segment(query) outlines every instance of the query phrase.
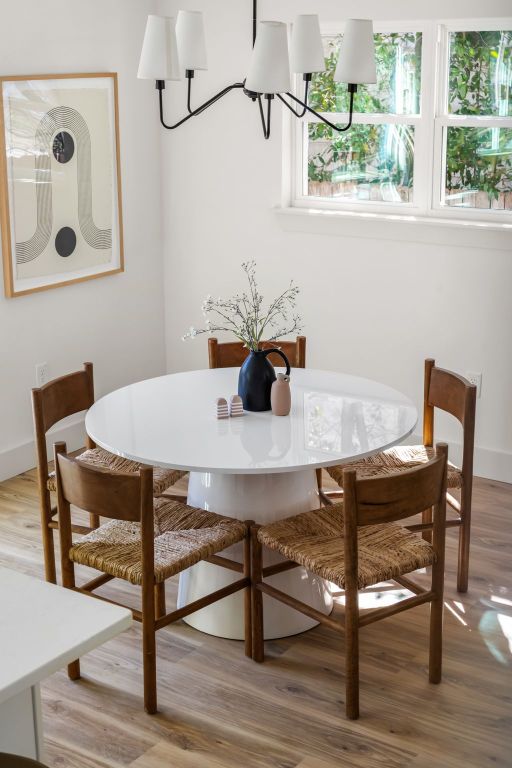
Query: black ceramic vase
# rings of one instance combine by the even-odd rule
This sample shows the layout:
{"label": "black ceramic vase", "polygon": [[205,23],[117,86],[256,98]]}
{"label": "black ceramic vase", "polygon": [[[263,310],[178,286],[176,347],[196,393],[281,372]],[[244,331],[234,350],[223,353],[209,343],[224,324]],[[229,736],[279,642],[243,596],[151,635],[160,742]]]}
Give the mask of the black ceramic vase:
{"label": "black ceramic vase", "polygon": [[238,385],[238,393],[242,399],[244,409],[248,411],[267,411],[271,409],[270,395],[272,384],[276,379],[274,368],[272,364],[267,358],[268,354],[275,353],[281,356],[286,366],[287,375],[290,375],[290,365],[286,356],[280,349],[272,348],[258,351],[251,351],[240,369]]}

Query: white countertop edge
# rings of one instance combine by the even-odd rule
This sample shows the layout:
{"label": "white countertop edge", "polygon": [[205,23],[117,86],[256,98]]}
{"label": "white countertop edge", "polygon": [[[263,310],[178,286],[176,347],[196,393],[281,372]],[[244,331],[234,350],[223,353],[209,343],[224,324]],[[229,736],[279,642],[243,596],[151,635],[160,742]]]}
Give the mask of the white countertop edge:
{"label": "white countertop edge", "polygon": [[126,615],[121,618],[113,625],[103,630],[94,637],[72,649],[56,657],[52,662],[35,669],[30,673],[20,678],[13,683],[0,690],[0,704],[21,692],[44,680],[73,661],[83,656],[129,628],[133,621],[131,611],[126,610]]}
{"label": "white countertop edge", "polygon": [[[42,681],[71,662],[93,650],[131,627],[133,620],[131,610],[112,604],[102,603],[108,606],[111,615],[117,616],[115,620],[110,620],[108,625],[83,641],[76,642],[65,651],[60,653],[48,661],[35,666],[26,673],[0,687],[0,704],[8,700],[14,696]],[[0,572],[5,571],[14,573],[23,579],[39,582],[48,587],[60,591],[64,590],[84,600],[91,601],[95,599],[64,588],[58,585],[54,585],[4,566],[0,566]],[[0,665],[5,661],[0,658]],[[9,630],[9,626],[1,630]],[[70,615],[70,621],[74,618]]]}
{"label": "white countertop edge", "polygon": [[103,630],[94,637],[57,657],[50,663],[44,665],[34,670],[30,673],[20,678],[13,683],[0,690],[0,704],[21,692],[44,680],[73,661],[83,656],[129,628],[133,621],[131,611],[127,610],[126,615],[121,618],[112,626]]}

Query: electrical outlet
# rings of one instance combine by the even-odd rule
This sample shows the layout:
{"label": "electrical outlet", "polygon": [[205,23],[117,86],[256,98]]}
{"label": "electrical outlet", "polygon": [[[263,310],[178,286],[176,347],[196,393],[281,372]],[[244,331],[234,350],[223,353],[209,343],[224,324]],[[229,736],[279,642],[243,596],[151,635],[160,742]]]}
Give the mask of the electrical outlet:
{"label": "electrical outlet", "polygon": [[36,365],[35,369],[36,373],[36,386],[39,387],[43,386],[48,380],[48,363],[44,362]]}
{"label": "electrical outlet", "polygon": [[466,375],[467,380],[472,384],[476,385],[477,389],[477,396],[479,399],[481,395],[482,379],[482,372],[467,372]]}

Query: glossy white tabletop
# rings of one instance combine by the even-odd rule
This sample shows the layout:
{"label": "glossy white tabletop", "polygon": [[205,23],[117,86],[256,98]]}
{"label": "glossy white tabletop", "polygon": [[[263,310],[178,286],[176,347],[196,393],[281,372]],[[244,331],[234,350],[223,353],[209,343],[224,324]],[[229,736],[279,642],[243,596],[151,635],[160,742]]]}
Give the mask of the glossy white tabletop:
{"label": "glossy white tabletop", "polygon": [[113,392],[97,401],[86,415],[86,431],[98,445],[118,455],[151,465],[195,471],[234,474],[268,474],[334,465],[342,461],[375,453],[399,442],[412,433],[417,421],[417,412],[413,403],[400,392],[374,381],[338,373],[308,369],[293,369],[291,378],[292,410],[288,417],[275,416],[270,412],[259,413],[247,412],[243,417],[216,420],[215,401],[220,395],[227,398],[237,391],[238,367],[178,373],[140,382]]}

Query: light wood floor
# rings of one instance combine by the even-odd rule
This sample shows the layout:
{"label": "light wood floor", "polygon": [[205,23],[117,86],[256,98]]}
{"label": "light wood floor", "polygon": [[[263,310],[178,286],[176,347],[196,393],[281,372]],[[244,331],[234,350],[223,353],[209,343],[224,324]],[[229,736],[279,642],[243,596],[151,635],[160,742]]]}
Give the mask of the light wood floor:
{"label": "light wood floor", "polygon": [[[440,686],[429,685],[427,677],[427,605],[362,629],[361,656],[361,720],[351,723],[344,718],[343,642],[328,629],[315,629],[303,635],[267,644],[267,662],[260,666],[244,658],[241,644],[204,635],[181,623],[158,633],[159,714],[151,718],[142,710],[141,637],[139,625],[82,659],[83,680],[73,683],[61,671],[42,685],[48,766],[55,768],[315,768],[364,767],[412,768],[512,766],[512,609],[511,548],[512,486],[477,479],[475,488],[471,591],[462,597],[453,590],[457,535],[453,529],[448,533],[444,679]],[[27,573],[43,576],[34,474],[30,472],[0,484],[0,563]],[[136,592],[121,584],[104,588],[104,593],[135,602]],[[175,600],[176,582],[168,587],[168,602]]]}

